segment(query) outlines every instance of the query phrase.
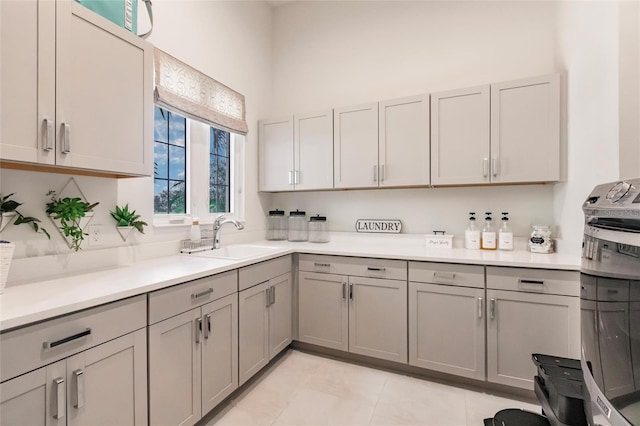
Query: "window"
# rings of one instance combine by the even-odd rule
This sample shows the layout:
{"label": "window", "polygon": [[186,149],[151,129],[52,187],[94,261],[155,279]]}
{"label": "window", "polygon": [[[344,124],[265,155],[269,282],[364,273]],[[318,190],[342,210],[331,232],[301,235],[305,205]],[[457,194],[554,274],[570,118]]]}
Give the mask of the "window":
{"label": "window", "polygon": [[184,117],[167,109],[155,105],[154,154],[154,208],[156,224],[179,222],[185,223],[187,215],[196,216],[204,223],[223,213],[242,221],[243,205],[242,198],[244,137]]}

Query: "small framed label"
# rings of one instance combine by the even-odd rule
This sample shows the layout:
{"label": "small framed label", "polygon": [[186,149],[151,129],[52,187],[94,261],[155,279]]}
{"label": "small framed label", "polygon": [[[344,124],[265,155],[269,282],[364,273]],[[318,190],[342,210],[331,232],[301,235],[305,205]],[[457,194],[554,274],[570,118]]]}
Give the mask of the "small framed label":
{"label": "small framed label", "polygon": [[355,226],[357,232],[362,233],[400,233],[402,228],[402,222],[399,220],[375,219],[358,219]]}

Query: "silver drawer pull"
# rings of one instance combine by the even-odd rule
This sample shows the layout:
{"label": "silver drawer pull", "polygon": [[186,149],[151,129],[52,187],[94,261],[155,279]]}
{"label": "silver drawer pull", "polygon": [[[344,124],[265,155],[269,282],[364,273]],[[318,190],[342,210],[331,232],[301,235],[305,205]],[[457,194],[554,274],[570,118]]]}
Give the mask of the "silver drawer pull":
{"label": "silver drawer pull", "polygon": [[449,282],[453,282],[455,279],[455,273],[441,272],[434,272],[433,275],[433,279],[436,280],[444,280]]}
{"label": "silver drawer pull", "polygon": [[83,331],[79,333],[51,342],[47,341],[43,343],[43,349],[51,349],[64,344],[87,336],[91,334],[91,330],[92,329],[88,328]]}
{"label": "silver drawer pull", "polygon": [[213,288],[209,288],[206,290],[202,291],[198,293],[193,293],[190,297],[194,300],[204,296],[206,296],[214,292],[214,290]]}
{"label": "silver drawer pull", "polygon": [[382,267],[367,267],[367,270],[373,272],[385,272],[386,270],[386,268]]}
{"label": "silver drawer pull", "polygon": [[74,408],[82,408],[85,404],[85,395],[84,374],[84,370],[79,369],[72,372],[74,383],[75,389],[75,393],[72,393],[72,403]]}
{"label": "silver drawer pull", "polygon": [[44,119],[43,124],[43,151],[50,151],[54,149],[54,136],[55,138],[54,129],[54,124],[52,120],[48,119]]}
{"label": "silver drawer pull", "polygon": [[315,262],[314,265],[315,267],[330,268],[331,264],[329,263],[321,263]]}
{"label": "silver drawer pull", "polygon": [[62,141],[61,152],[63,154],[67,154],[71,152],[70,139],[70,125],[67,123],[62,123],[61,126],[62,138],[61,136]]}
{"label": "silver drawer pull", "polygon": [[64,418],[65,414],[65,381],[63,377],[59,377],[53,380],[53,384],[55,388],[53,392],[55,396],[55,403],[51,406],[55,410],[52,414],[54,419],[60,419]]}
{"label": "silver drawer pull", "polygon": [[490,300],[490,319],[495,319],[496,303],[496,299],[492,298]]}
{"label": "silver drawer pull", "polygon": [[618,290],[612,289],[607,289],[607,293],[610,294],[618,294],[619,292]]}
{"label": "silver drawer pull", "polygon": [[480,318],[480,320],[483,316],[483,299],[482,297],[478,297],[478,318]]}
{"label": "silver drawer pull", "polygon": [[276,303],[276,287],[271,287],[271,294],[270,303],[271,305]]}
{"label": "silver drawer pull", "polygon": [[212,315],[208,314],[206,315],[205,316],[204,338],[207,339],[208,339],[211,332],[211,316]]}
{"label": "silver drawer pull", "polygon": [[198,344],[200,343],[200,336],[202,333],[202,318],[198,318],[194,320],[195,339],[195,343]]}
{"label": "silver drawer pull", "polygon": [[520,279],[518,280],[519,284],[525,284],[540,285],[544,285],[544,281],[542,280],[536,280],[524,279]]}
{"label": "silver drawer pull", "polygon": [[346,282],[342,282],[342,298],[345,299],[347,298],[346,292],[347,284]]}

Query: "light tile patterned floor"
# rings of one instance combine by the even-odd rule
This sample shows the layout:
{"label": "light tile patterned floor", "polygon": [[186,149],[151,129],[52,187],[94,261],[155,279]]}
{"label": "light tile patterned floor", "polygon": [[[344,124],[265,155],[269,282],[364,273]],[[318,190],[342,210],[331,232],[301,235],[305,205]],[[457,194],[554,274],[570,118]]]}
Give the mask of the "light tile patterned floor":
{"label": "light tile patterned floor", "polygon": [[422,425],[445,426],[482,426],[484,419],[505,408],[521,408],[540,413],[540,406],[392,373],[291,350],[280,359],[257,381],[226,405],[207,425]]}

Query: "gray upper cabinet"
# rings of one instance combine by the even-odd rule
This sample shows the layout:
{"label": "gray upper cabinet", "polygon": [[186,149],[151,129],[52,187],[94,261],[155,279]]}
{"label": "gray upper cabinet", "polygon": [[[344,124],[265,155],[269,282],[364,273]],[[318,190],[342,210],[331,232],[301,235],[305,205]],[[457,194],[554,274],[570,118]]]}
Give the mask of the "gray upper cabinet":
{"label": "gray upper cabinet", "polygon": [[292,115],[273,119],[258,121],[259,141],[259,189],[262,191],[287,191],[293,189],[294,157],[294,139],[293,119]]}
{"label": "gray upper cabinet", "polygon": [[[112,23],[74,1],[62,0],[53,1],[2,2],[2,106],[0,143],[3,160],[52,165],[125,175],[151,175],[153,168],[152,136],[153,128],[153,89],[152,48],[149,43]],[[16,44],[11,41],[24,38],[25,42]]]}
{"label": "gray upper cabinet", "polygon": [[314,113],[294,115],[294,163],[293,182],[295,190],[332,189],[334,176],[333,169],[333,110],[327,110]]}
{"label": "gray upper cabinet", "polygon": [[545,76],[491,85],[491,182],[499,183],[559,181],[560,139],[560,114],[559,75]]}
{"label": "gray upper cabinet", "polygon": [[335,188],[369,188],[378,186],[378,102],[349,107],[334,109],[334,182]]}
{"label": "gray upper cabinet", "polygon": [[379,102],[379,162],[378,175],[379,187],[422,186],[430,185],[429,121],[429,94],[381,102]]}
{"label": "gray upper cabinet", "polygon": [[490,86],[482,86],[436,93],[431,93],[431,185],[448,185],[489,183],[490,153]]}

